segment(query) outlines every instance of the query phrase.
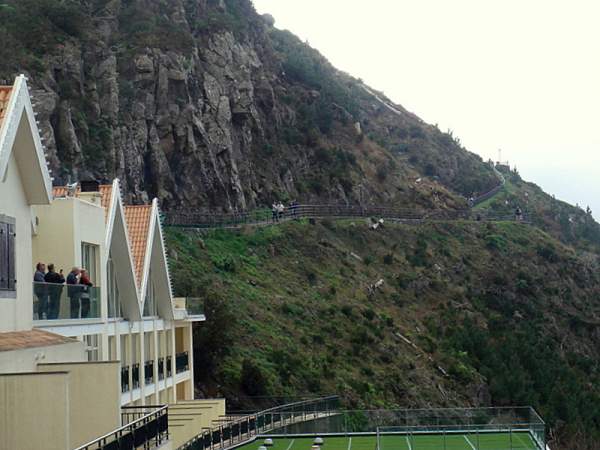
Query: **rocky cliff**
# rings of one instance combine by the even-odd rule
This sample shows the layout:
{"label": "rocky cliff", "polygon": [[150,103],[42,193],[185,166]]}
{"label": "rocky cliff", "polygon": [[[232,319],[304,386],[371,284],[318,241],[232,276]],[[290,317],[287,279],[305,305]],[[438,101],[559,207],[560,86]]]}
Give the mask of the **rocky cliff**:
{"label": "rocky cliff", "polygon": [[0,74],[7,82],[18,72],[28,73],[50,162],[57,183],[91,177],[105,179],[120,177],[133,201],[159,196],[164,209],[181,208],[237,210],[286,199],[455,207],[465,205],[462,196],[491,188],[498,180],[479,158],[463,149],[455,138],[439,131],[351,77],[334,69],[322,56],[289,33],[274,29],[272,18],[258,16],[249,0],[61,0],[6,0],[0,9],[0,25],[5,44],[1,52]]}

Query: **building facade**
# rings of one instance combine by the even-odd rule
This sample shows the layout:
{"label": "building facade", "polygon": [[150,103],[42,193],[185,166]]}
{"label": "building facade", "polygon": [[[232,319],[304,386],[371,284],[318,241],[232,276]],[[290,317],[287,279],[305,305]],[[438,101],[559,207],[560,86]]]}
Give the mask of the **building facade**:
{"label": "building facade", "polygon": [[[205,321],[202,311],[187,306],[186,299],[173,299],[158,201],[139,206],[124,205],[118,179],[108,186],[89,181],[53,189],[25,78],[20,75],[12,86],[0,86],[0,449],[73,449],[126,425],[131,415],[123,413],[137,407],[142,414],[160,405],[168,405],[170,436],[164,448],[174,448],[225,413],[223,400],[194,401],[193,346],[193,323]],[[50,279],[46,270],[51,264],[54,270]],[[46,269],[36,272],[39,263],[43,263]],[[132,437],[122,432],[123,439]]]}

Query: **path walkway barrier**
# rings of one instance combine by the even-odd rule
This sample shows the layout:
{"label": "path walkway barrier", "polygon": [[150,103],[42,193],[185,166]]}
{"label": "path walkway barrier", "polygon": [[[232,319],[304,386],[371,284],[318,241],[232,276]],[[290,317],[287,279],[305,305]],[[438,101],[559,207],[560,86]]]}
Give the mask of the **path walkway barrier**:
{"label": "path walkway barrier", "polygon": [[282,214],[274,214],[268,209],[264,209],[245,212],[220,214],[211,214],[186,210],[172,211],[165,213],[163,218],[164,224],[168,226],[201,229],[238,228],[246,226],[263,226],[283,223],[291,220],[310,219],[348,219],[369,218],[375,220],[383,219],[389,221],[401,223],[418,224],[427,222],[468,220],[479,221],[500,221],[519,220],[525,223],[529,223],[528,217],[523,215],[520,219],[513,215],[499,214],[491,212],[467,210],[421,210],[371,206],[316,204],[300,204],[287,207]]}
{"label": "path walkway barrier", "polygon": [[328,417],[339,410],[340,403],[338,395],[300,401],[278,406],[248,415],[232,415],[224,417],[218,424],[211,428],[200,430],[199,434],[179,448],[178,450],[223,450],[242,445],[253,440],[256,436],[293,425]]}

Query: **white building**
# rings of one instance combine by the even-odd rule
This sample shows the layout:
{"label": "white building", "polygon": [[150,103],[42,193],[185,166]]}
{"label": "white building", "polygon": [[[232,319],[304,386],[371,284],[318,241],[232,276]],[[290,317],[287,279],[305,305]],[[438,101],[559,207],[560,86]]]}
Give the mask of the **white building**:
{"label": "white building", "polygon": [[[21,75],[12,86],[0,87],[0,449],[18,448],[71,449],[121,427],[123,407],[144,406],[144,414],[152,409],[149,405],[169,405],[170,445],[177,446],[224,414],[224,400],[194,401],[193,348],[193,323],[205,320],[201,311],[189,312],[185,299],[173,299],[157,200],[148,205],[123,206],[118,179],[104,187],[90,182],[67,188],[52,188],[25,78]],[[85,267],[93,286],[32,282],[37,262],[53,265],[65,278],[73,267]],[[167,410],[163,406],[155,417]]]}

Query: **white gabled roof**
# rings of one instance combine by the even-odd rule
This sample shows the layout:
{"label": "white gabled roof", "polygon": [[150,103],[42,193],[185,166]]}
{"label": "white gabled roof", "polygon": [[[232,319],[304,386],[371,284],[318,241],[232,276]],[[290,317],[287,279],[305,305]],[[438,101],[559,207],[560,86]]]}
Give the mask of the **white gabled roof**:
{"label": "white gabled roof", "polygon": [[117,266],[116,275],[121,291],[121,307],[125,316],[132,320],[140,320],[141,318],[139,291],[137,285],[134,261],[132,257],[128,226],[123,205],[119,180],[116,178],[110,186],[104,186],[104,190],[101,189],[102,196],[109,195],[110,199],[106,207],[106,247],[112,256],[114,261]]}
{"label": "white gabled roof", "polygon": [[21,75],[16,78],[13,87],[0,87],[0,181],[5,179],[10,159],[13,154],[19,168],[24,190],[30,204],[49,204],[52,197],[52,185],[50,175],[46,165],[46,161],[40,136],[30,98],[25,76]]}

